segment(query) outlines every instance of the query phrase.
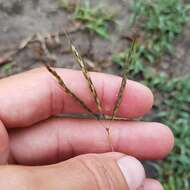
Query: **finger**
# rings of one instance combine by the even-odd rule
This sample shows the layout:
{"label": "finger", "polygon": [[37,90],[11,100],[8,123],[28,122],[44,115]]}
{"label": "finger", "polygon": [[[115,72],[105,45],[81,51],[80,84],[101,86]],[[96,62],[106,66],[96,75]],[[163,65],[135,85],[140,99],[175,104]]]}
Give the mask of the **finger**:
{"label": "finger", "polygon": [[163,190],[163,186],[161,185],[159,181],[152,179],[146,179],[143,184],[142,187],[141,187],[137,190]]}
{"label": "finger", "polygon": [[2,122],[0,120],[0,165],[2,164],[6,164],[8,162],[9,148],[9,141],[8,134]]}
{"label": "finger", "polygon": [[[56,80],[44,69],[37,69],[20,75],[16,75],[0,81],[0,103],[1,101],[0,117],[7,128],[28,126],[45,119],[53,115],[60,113],[83,113],[85,112],[77,102],[71,97],[63,92],[63,89],[58,85]],[[152,105],[153,99],[151,91],[146,87],[134,81],[128,81],[128,82],[120,108],[119,115],[125,117],[135,117],[143,115],[149,111]],[[111,114],[121,82],[121,78],[116,76],[98,73],[91,73],[92,80],[97,90],[99,96],[103,103],[104,113]],[[69,88],[88,105],[91,109],[95,109],[96,107],[85,80],[80,71],[67,70],[63,69],[59,69],[57,70]]]}
{"label": "finger", "polygon": [[110,151],[110,147],[107,134],[103,126],[110,124],[111,130],[111,138],[115,151],[125,153],[141,159],[160,159],[167,155],[173,146],[173,136],[168,127],[158,123],[134,122],[101,122],[86,120],[53,119],[47,121],[30,128],[18,129],[10,133],[11,145],[11,153],[17,162],[17,163],[33,165],[55,163],[77,155],[89,153],[102,153]]}
{"label": "finger", "polygon": [[[42,167],[18,167],[12,166],[1,168],[0,173],[0,184],[3,189],[33,189],[38,190],[43,189],[50,190],[54,189],[59,190],[65,189],[63,190],[99,190],[103,189],[108,190],[110,189],[115,190],[137,190],[142,184],[145,178],[145,172],[143,167],[139,161],[134,158],[129,156],[125,156],[119,153],[110,153],[108,154],[102,154],[100,155],[94,154],[79,156],[75,158],[71,159],[59,164],[48,166]],[[12,183],[7,183],[7,177],[11,182]]]}

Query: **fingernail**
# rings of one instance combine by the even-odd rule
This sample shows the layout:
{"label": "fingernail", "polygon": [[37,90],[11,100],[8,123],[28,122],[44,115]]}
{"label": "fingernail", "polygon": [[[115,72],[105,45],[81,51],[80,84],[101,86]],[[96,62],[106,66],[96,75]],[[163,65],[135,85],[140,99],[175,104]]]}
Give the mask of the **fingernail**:
{"label": "fingernail", "polygon": [[133,157],[129,156],[125,156],[118,160],[117,162],[122,173],[128,185],[129,189],[130,190],[136,190],[141,187],[145,179],[145,171],[142,165],[138,160]]}

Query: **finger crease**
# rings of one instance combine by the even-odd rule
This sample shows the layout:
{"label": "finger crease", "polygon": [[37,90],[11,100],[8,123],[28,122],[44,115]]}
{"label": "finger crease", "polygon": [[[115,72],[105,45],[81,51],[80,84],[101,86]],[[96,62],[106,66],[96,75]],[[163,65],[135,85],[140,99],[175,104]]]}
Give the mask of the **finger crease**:
{"label": "finger crease", "polygon": [[92,177],[91,179],[95,179],[94,180],[96,184],[96,188],[97,186],[98,190],[101,190],[101,186],[99,181],[96,176],[96,172],[93,171],[85,162],[84,160],[83,162],[83,159],[78,158],[78,160],[84,167],[85,168],[86,168],[88,172],[89,172]]}

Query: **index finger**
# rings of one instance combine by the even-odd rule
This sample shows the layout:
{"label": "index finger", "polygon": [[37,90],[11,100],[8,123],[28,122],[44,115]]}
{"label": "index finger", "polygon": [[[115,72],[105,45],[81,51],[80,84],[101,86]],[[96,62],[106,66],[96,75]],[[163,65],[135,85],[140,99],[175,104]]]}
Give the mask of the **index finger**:
{"label": "index finger", "polygon": [[[29,126],[57,114],[62,113],[72,114],[73,113],[87,113],[72,97],[68,96],[49,73],[44,69],[35,69],[30,71],[7,78],[0,81],[0,100],[1,104],[0,113],[0,118],[6,127],[10,128],[17,127],[24,127]],[[119,116],[132,118],[142,116],[150,110],[153,102],[153,97],[151,92],[148,88],[141,84],[133,81],[128,80],[127,84],[118,114]],[[103,110],[105,114],[111,114],[116,100],[118,91],[121,83],[121,78],[116,76],[99,73],[90,73],[93,82],[97,91],[99,97],[102,102]],[[81,72],[67,69],[57,69],[57,71],[63,79],[67,86],[95,112],[97,111],[94,100],[83,76]]]}

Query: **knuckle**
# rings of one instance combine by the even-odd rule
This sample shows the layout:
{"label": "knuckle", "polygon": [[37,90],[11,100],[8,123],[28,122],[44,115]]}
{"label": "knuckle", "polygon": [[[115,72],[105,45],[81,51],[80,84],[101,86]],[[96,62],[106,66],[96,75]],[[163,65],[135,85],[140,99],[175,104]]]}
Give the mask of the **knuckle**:
{"label": "knuckle", "polygon": [[94,185],[95,189],[100,190],[114,190],[118,189],[117,184],[117,183],[114,173],[114,169],[113,164],[114,166],[115,162],[110,160],[106,161],[100,158],[101,157],[95,154],[87,154],[89,155],[84,155],[76,157],[77,162],[79,162],[79,163],[83,169],[84,172],[90,183]]}

